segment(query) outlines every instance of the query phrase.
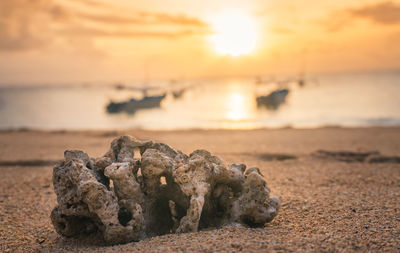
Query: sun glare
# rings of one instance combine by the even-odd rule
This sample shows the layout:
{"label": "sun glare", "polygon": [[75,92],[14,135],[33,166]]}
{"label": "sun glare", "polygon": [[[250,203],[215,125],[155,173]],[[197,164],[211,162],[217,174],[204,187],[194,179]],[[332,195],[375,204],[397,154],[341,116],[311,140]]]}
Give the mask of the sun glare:
{"label": "sun glare", "polygon": [[256,30],[255,23],[252,18],[244,13],[237,11],[235,11],[224,13],[219,15],[212,20],[212,25],[215,32],[210,38],[215,48],[216,52],[222,55],[227,55],[236,56],[245,55],[251,53],[254,49],[256,44],[257,38],[257,34]]}

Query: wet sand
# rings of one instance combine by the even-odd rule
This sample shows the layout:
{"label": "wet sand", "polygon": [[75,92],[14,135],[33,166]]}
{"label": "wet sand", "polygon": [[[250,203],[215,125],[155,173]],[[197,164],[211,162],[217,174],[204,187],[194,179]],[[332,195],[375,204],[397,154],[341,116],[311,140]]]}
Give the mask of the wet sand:
{"label": "wet sand", "polygon": [[[140,130],[120,131],[43,132],[33,131],[0,131],[0,252],[55,251],[110,252],[116,251],[143,252],[210,252],[321,251],[400,251],[400,128],[389,128],[325,128],[309,130],[280,129],[272,130],[230,131],[226,130],[204,131],[199,130],[177,131],[144,131]],[[82,149],[92,157],[104,154],[113,138],[124,134],[129,134],[138,138],[164,142],[187,153],[200,148],[206,149],[219,156],[227,163],[244,163],[250,166],[258,166],[264,175],[273,195],[278,196],[282,202],[280,213],[273,221],[262,228],[247,228],[235,225],[186,234],[172,234],[150,238],[139,242],[113,246],[106,246],[95,236],[76,239],[63,238],[54,231],[49,216],[57,201],[52,184],[52,166],[62,158],[64,149]]]}

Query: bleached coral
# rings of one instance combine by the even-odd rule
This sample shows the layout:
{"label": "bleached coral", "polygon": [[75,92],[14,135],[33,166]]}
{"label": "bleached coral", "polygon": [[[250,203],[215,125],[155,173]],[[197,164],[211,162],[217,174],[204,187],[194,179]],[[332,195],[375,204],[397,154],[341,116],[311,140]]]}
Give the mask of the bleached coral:
{"label": "bleached coral", "polygon": [[[63,162],[54,168],[53,175],[54,190],[57,195],[58,206],[52,211],[51,220],[58,234],[69,237],[90,233],[100,230],[106,242],[110,244],[123,243],[140,240],[146,237],[174,232],[191,232],[208,227],[217,227],[233,222],[238,222],[251,226],[261,226],[270,221],[277,215],[280,203],[278,198],[269,196],[270,191],[259,169],[254,167],[246,170],[245,164],[233,164],[228,167],[217,157],[204,150],[196,150],[188,156],[180,151],[176,151],[166,144],[149,141],[140,141],[129,136],[122,136],[112,141],[110,150],[102,157],[94,159],[81,151],[65,151]],[[140,151],[141,159],[134,157],[135,149]]]}

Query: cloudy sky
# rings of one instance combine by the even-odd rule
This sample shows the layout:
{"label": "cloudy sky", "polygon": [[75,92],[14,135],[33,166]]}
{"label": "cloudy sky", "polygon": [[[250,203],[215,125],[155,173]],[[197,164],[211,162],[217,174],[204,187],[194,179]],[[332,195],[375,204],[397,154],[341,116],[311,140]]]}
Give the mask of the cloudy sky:
{"label": "cloudy sky", "polygon": [[[145,78],[185,78],[211,76],[248,76],[262,74],[296,74],[304,69],[309,73],[400,69],[400,1],[361,0],[248,0],[244,1],[220,0],[189,1],[185,0],[150,0],[146,1],[124,0],[0,0],[0,84],[21,83],[52,83],[128,81]],[[220,54],[209,39],[218,32],[213,21],[230,12],[240,12],[250,18],[258,37],[254,49],[247,54],[236,56]]]}

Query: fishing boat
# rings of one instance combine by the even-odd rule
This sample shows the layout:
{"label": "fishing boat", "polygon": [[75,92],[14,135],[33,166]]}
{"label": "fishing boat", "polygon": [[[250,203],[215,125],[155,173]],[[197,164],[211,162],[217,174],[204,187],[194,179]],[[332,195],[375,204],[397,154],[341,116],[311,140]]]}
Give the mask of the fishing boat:
{"label": "fishing boat", "polygon": [[289,91],[288,89],[281,89],[274,91],[269,94],[266,96],[260,96],[256,98],[258,108],[263,106],[267,108],[267,109],[271,109],[275,110],[278,109],[281,104],[285,103],[287,95],[288,95]]}
{"label": "fishing boat", "polygon": [[162,95],[156,96],[145,96],[141,99],[137,99],[131,98],[130,100],[122,102],[115,102],[111,101],[107,106],[106,108],[108,113],[117,113],[121,112],[134,113],[138,110],[145,109],[156,108],[161,106],[161,101],[166,97],[166,93]]}
{"label": "fishing boat", "polygon": [[185,88],[180,88],[182,89],[172,91],[172,94],[175,99],[181,98],[186,90]]}

